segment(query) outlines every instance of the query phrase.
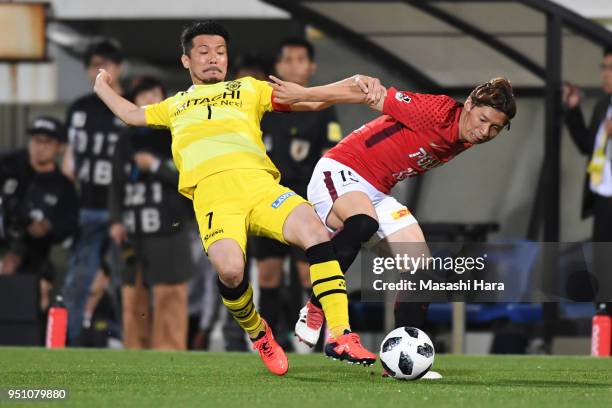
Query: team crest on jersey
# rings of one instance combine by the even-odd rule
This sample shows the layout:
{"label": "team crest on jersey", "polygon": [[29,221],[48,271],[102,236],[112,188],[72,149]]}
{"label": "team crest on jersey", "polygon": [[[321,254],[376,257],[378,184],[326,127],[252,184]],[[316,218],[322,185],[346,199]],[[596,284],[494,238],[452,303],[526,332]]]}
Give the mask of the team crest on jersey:
{"label": "team crest on jersey", "polygon": [[294,139],[291,143],[290,150],[290,154],[293,160],[297,162],[304,160],[307,156],[309,152],[310,148],[310,142],[304,140]]}
{"label": "team crest on jersey", "polygon": [[411,101],[411,100],[410,96],[405,94],[401,92],[397,92],[395,96],[396,99],[401,102],[410,103]]}
{"label": "team crest on jersey", "polygon": [[227,90],[231,91],[235,91],[241,88],[241,83],[238,81],[228,81],[225,86]]}

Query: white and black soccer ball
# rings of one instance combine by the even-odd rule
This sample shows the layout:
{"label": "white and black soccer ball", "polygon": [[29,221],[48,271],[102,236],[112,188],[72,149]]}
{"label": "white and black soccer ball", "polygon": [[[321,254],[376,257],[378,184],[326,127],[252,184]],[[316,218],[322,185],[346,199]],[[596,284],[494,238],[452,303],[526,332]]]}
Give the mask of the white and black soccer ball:
{"label": "white and black soccer ball", "polygon": [[428,335],[417,328],[411,327],[401,327],[393,330],[386,336],[381,345],[380,354],[380,359],[383,366],[389,375],[399,380],[417,380],[427,373],[431,368],[434,362],[435,351],[432,343]]}

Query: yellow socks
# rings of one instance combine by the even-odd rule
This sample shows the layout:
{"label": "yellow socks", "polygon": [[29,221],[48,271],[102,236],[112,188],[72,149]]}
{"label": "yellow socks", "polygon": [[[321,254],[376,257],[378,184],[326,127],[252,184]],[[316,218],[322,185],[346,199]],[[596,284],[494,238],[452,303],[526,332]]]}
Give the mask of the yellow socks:
{"label": "yellow socks", "polygon": [[350,330],[348,311],[348,302],[345,279],[335,255],[332,243],[328,241],[311,247],[306,250],[306,255],[310,265],[310,274],[312,285],[312,290],[314,295],[321,305],[324,311],[328,326],[333,336],[337,337],[342,335],[346,329]]}
{"label": "yellow socks", "polygon": [[232,316],[238,323],[248,334],[251,339],[257,338],[261,333],[265,331],[265,325],[259,314],[256,310],[253,300],[253,291],[251,286],[247,279],[243,279],[240,285],[235,288],[230,288],[226,286],[218,279],[218,284],[223,302]]}

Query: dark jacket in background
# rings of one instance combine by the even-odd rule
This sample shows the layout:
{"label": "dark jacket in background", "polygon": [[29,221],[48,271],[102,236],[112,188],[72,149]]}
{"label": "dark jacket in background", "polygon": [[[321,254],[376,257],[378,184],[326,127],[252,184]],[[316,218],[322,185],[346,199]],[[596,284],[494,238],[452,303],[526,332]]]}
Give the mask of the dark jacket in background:
{"label": "dark jacket in background", "polygon": [[[19,271],[36,273],[39,267],[43,267],[47,263],[52,246],[61,242],[75,234],[78,227],[78,200],[74,184],[57,169],[46,173],[38,173],[30,166],[29,153],[25,148],[0,157],[0,194],[2,201],[2,227],[4,237],[0,238],[0,243],[19,255],[23,258]],[[32,221],[46,219],[52,224],[49,234],[41,238],[35,238],[26,231],[28,226]]]}
{"label": "dark jacket in background", "polygon": [[[587,126],[580,106],[573,109],[568,109],[565,114],[565,121],[572,139],[579,150],[591,160],[593,153],[596,136],[601,123],[605,118],[611,99],[611,95],[606,95],[599,99],[596,104],[590,121],[588,127]],[[585,176],[582,209],[582,217],[585,218],[593,215],[593,209],[595,194],[591,191],[589,182],[590,178],[587,172]]]}
{"label": "dark jacket in background", "polygon": [[108,191],[112,182],[112,162],[120,132],[126,127],[95,94],[89,94],[78,99],[69,107],[66,122],[68,128],[69,146],[72,151],[75,165],[74,172],[79,189],[81,208],[107,210],[108,196]]}
{"label": "dark jacket in background", "polygon": [[[143,128],[131,128],[124,131],[117,146],[117,150],[113,162],[113,177],[114,181],[111,187],[109,205],[111,222],[122,222],[131,236],[156,236],[169,234],[177,232],[181,225],[191,217],[191,204],[189,200],[179,194],[177,190],[179,175],[172,159],[170,150],[171,136],[168,131]],[[161,161],[157,172],[144,172],[139,170],[133,160],[133,155],[137,152],[147,152],[153,154]]]}

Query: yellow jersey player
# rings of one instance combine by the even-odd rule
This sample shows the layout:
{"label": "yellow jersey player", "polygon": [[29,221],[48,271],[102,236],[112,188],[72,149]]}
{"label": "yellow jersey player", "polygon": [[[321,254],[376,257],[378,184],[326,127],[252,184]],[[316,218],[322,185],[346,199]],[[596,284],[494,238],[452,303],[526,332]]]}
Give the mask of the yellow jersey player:
{"label": "yellow jersey player", "polygon": [[94,86],[94,91],[115,114],[129,125],[166,128],[172,132],[172,154],[179,172],[179,191],[192,200],[204,247],[219,277],[218,283],[223,302],[235,319],[248,334],[268,369],[279,376],[288,370],[287,356],[273,337],[271,330],[255,309],[252,289],[244,273],[247,234],[259,235],[297,246],[305,250],[310,267],[313,292],[322,305],[331,332],[326,354],[330,357],[359,364],[372,364],[377,357],[362,346],[358,335],[350,331],[346,285],[327,231],[309,203],[289,189],[279,184],[280,174],[267,156],[260,128],[261,117],[268,111],[313,110],[322,109],[334,103],[377,103],[385,93],[378,80],[362,76],[352,77],[334,84],[310,89],[316,95],[325,96],[326,103],[309,102],[292,105],[281,105],[274,102],[273,89],[270,84],[249,77],[225,82],[228,62],[228,32],[217,22],[193,23],[182,32],[181,39],[183,53],[181,60],[183,67],[189,71],[193,84],[190,88],[154,105],[138,107],[116,93],[110,85],[111,76],[101,69]]}

